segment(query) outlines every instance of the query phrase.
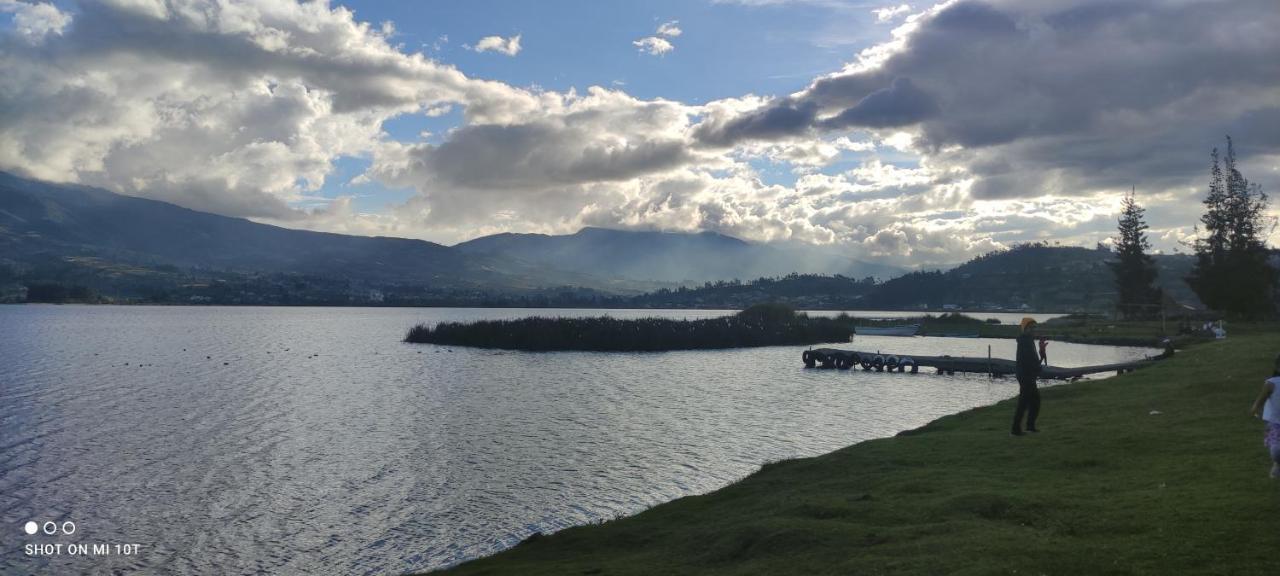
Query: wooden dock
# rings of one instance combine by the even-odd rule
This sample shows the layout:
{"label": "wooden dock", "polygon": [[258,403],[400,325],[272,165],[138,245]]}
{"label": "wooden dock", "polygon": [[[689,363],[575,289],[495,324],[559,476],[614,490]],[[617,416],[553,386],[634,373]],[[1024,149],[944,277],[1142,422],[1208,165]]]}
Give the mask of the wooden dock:
{"label": "wooden dock", "polygon": [[[806,367],[848,370],[857,367],[867,371],[916,373],[922,368],[933,368],[940,374],[954,374],[958,372],[979,373],[999,376],[1016,374],[1016,363],[1012,360],[980,357],[899,355],[876,352],[872,353],[825,348],[804,351],[802,359]],[[1112,372],[1123,374],[1152,364],[1162,357],[1155,357],[1142,360],[1093,366],[1069,367],[1043,366],[1039,379],[1075,379],[1091,374]]]}

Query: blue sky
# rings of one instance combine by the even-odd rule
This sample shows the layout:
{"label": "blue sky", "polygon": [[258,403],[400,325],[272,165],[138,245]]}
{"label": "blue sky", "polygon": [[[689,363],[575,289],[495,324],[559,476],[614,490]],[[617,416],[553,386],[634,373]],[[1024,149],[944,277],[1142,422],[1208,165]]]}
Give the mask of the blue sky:
{"label": "blue sky", "polygon": [[[843,3],[797,2],[757,5],[727,2],[661,0],[642,2],[609,0],[596,2],[558,0],[527,2],[488,0],[461,2],[414,2],[372,0],[335,3],[353,10],[357,19],[375,24],[391,21],[397,30],[391,40],[408,52],[420,52],[440,62],[456,66],[469,76],[555,91],[584,90],[592,85],[621,89],[640,99],[660,98],[694,104],[749,94],[784,95],[801,90],[816,76],[837,71],[861,49],[887,39],[893,26],[877,22],[872,10],[892,2],[847,2]],[[390,189],[376,182],[350,184],[370,163],[367,159],[344,157],[318,195],[327,197],[353,195],[358,209],[372,211],[389,202],[400,202],[414,194],[410,189]],[[434,135],[427,141],[438,142],[447,130],[461,124],[461,113],[456,107],[443,116],[403,115],[385,122],[383,128],[394,140],[416,141],[424,130]],[[675,50],[657,57],[642,52],[631,42],[652,35],[665,22],[676,22],[683,34],[671,40]],[[481,37],[521,35],[521,50],[515,57],[470,49]],[[797,175],[787,166],[753,159],[761,179],[768,184],[792,185]],[[829,174],[849,169],[867,154],[844,151],[841,159],[821,169]],[[902,166],[916,166],[916,159],[907,155],[889,153],[884,160]]]}
{"label": "blue sky", "polygon": [[1280,10],[1274,0],[1119,3],[1103,0],[955,0],[905,3],[791,0],[364,2],[331,3],[279,0],[0,0],[0,169],[43,180],[87,184],[195,209],[292,227],[356,234],[413,237],[449,244],[496,232],[570,233],[584,226],[718,232],[757,242],[806,242],[834,246],[855,258],[921,266],[949,264],[1020,242],[1047,240],[1090,247],[1113,236],[1121,197],[1132,188],[1149,209],[1152,241],[1162,251],[1194,239],[1210,149],[1232,134],[1245,175],[1273,194],[1280,183]]}
{"label": "blue sky", "polygon": [[[812,32],[828,27],[833,10],[809,4],[758,6],[698,1],[602,2],[567,1],[507,2],[488,0],[454,3],[377,1],[341,3],[355,11],[359,19],[373,22],[392,21],[406,50],[421,50],[478,78],[498,79],[517,86],[537,86],[556,91],[623,82],[628,92],[640,98],[664,98],[694,103],[751,93],[764,94],[786,93],[803,88],[816,73],[835,71],[856,53],[855,47],[818,46]],[[642,54],[630,42],[652,34],[661,23],[677,20],[684,33],[675,40],[676,50],[658,58]],[[464,49],[486,35],[511,36],[521,34],[523,49],[515,59],[492,53],[477,53]],[[888,27],[876,27],[868,7],[856,11],[862,18],[867,40],[887,38]],[[450,39],[438,52],[431,48],[442,35]]]}

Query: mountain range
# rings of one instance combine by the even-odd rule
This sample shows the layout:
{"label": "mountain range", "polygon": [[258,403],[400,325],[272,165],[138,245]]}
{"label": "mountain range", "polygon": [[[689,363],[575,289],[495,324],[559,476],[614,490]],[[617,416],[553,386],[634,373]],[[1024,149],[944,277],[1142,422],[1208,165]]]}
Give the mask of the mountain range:
{"label": "mountain range", "polygon": [[[1033,244],[984,255],[946,271],[913,271],[861,262],[833,250],[801,244],[758,244],[711,232],[681,233],[585,228],[571,235],[496,234],[450,246],[414,239],[355,236],[291,229],[190,210],[163,202],[121,195],[97,188],[40,182],[0,172],[0,301],[73,300],[175,303],[466,306],[702,307],[740,308],[764,300],[784,301],[802,308],[875,309],[1034,309],[1054,311],[1109,311],[1115,298],[1108,250]],[[1184,281],[1194,261],[1190,255],[1155,255],[1161,288],[1180,304],[1200,305]]]}
{"label": "mountain range", "polygon": [[792,273],[814,273],[886,279],[902,274],[905,269],[863,262],[815,246],[757,244],[712,232],[694,234],[650,231],[624,231],[588,227],[569,235],[518,234],[508,233],[486,236],[458,244],[454,247],[466,254],[493,257],[501,256],[560,270],[633,280],[682,284],[721,280],[780,276]]}
{"label": "mountain range", "polygon": [[272,303],[290,300],[307,291],[324,291],[321,299],[305,299],[300,303],[333,303],[374,294],[397,294],[418,303],[455,299],[460,294],[517,294],[572,290],[603,294],[636,294],[679,284],[804,272],[821,272],[886,278],[902,271],[895,268],[862,263],[816,247],[782,246],[752,243],[723,235],[612,230],[589,227],[571,235],[503,234],[478,238],[452,247],[414,239],[353,236],[284,228],[187,209],[167,203],[122,195],[98,188],[42,182],[0,172],[0,285],[15,286],[45,283],[84,285],[119,300],[136,298],[223,301],[230,287],[255,293],[247,302]]}

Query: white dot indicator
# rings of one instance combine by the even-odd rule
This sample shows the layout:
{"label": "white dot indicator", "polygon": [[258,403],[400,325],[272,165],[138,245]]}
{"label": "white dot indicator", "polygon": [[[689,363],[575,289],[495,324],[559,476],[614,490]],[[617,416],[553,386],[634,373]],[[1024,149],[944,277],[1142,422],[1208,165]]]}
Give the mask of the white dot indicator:
{"label": "white dot indicator", "polygon": [[28,521],[24,527],[26,534],[30,535],[34,535],[39,530],[39,526],[36,522],[32,521]]}

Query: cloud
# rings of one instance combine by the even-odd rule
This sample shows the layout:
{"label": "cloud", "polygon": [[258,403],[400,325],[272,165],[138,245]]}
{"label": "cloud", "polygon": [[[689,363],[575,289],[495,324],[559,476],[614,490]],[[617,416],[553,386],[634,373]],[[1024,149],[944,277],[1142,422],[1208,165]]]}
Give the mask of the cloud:
{"label": "cloud", "polygon": [[53,4],[41,2],[25,2],[14,0],[0,0],[0,13],[13,13],[13,27],[17,35],[31,43],[40,43],[48,34],[61,34],[66,25],[70,23],[71,18],[68,14],[61,11]]}
{"label": "cloud", "polygon": [[658,56],[662,56],[674,50],[674,46],[670,40],[682,35],[683,31],[678,25],[678,21],[672,20],[661,24],[657,28],[654,36],[649,36],[633,41],[632,44],[638,48],[640,52]]}
{"label": "cloud", "polygon": [[582,96],[572,93],[549,97],[541,113],[519,122],[474,124],[457,128],[439,145],[384,143],[375,153],[371,176],[395,186],[418,188],[429,201],[429,213],[423,213],[424,221],[433,226],[481,225],[499,211],[513,211],[527,218],[532,214],[544,214],[554,210],[560,218],[580,213],[589,204],[604,200],[592,197],[636,179],[655,178],[700,159],[714,166],[716,159],[696,157],[685,136],[693,109],[674,102],[637,100],[623,93],[595,87]]}
{"label": "cloud", "polygon": [[[1159,188],[1183,184],[1203,170],[1204,152],[1227,132],[1249,131],[1252,153],[1268,155],[1280,152],[1280,133],[1264,134],[1245,118],[1274,119],[1280,112],[1280,37],[1263,32],[1280,25],[1280,13],[1270,1],[1150,3],[1046,0],[1037,2],[959,0],[948,2],[908,17],[889,42],[866,49],[841,72],[817,78],[803,91],[730,115],[713,116],[694,129],[699,140],[706,146],[731,147],[745,141],[769,141],[857,129],[891,129],[913,133],[916,149],[942,164],[965,167],[978,177],[973,192],[979,198],[1027,197],[1049,193],[1090,194],[1145,182]],[[1241,33],[1256,40],[1240,42]]]}
{"label": "cloud", "polygon": [[99,185],[126,193],[172,201],[185,206],[235,216],[268,217],[286,220],[300,216],[289,204],[323,185],[339,156],[367,154],[382,137],[381,122],[401,114],[460,104],[474,121],[500,121],[523,116],[538,106],[538,95],[499,83],[475,80],[417,54],[405,54],[387,42],[384,29],[358,22],[346,8],[272,0],[231,4],[184,1],[141,3],[108,0],[83,4],[74,16],[45,4],[4,5],[30,17],[0,40],[0,167],[34,177]]}
{"label": "cloud", "polygon": [[655,36],[638,39],[631,43],[638,48],[640,52],[659,56],[664,55],[675,49],[672,43],[663,38]]}
{"label": "cloud", "polygon": [[[736,96],[701,104],[637,98],[617,88],[556,92],[480,79],[390,43],[395,26],[370,25],[340,6],[279,0],[237,2],[101,0],[66,13],[53,4],[0,0],[14,24],[0,30],[0,169],[52,180],[87,183],[194,208],[297,227],[454,241],[502,231],[562,233],[587,225],[643,229],[712,230],[753,240],[829,243],[855,257],[922,266],[948,264],[1014,242],[1050,238],[1087,245],[1113,234],[1118,195],[1136,184],[1158,245],[1183,239],[1197,216],[1208,147],[1233,134],[1246,174],[1272,192],[1280,181],[1280,41],[1273,33],[1280,16],[1262,0],[1221,3],[1117,3],[1086,0],[992,1],[955,0],[900,17],[888,40],[860,51],[842,70],[816,78],[795,94]],[[343,157],[363,158],[371,166],[352,183],[413,191],[411,199],[362,214],[349,196],[316,200]],[[451,121],[428,140],[393,140],[384,129],[386,121],[411,114]],[[674,20],[635,45],[656,56],[672,50]]]}
{"label": "cloud", "polygon": [[883,23],[890,22],[910,13],[911,7],[907,4],[900,4],[896,6],[888,6],[871,10],[876,17],[878,22]]}
{"label": "cloud", "polygon": [[499,36],[488,36],[483,38],[476,43],[473,49],[477,52],[487,52],[491,51],[511,56],[517,55],[521,50],[521,35],[519,34],[508,38]]}

